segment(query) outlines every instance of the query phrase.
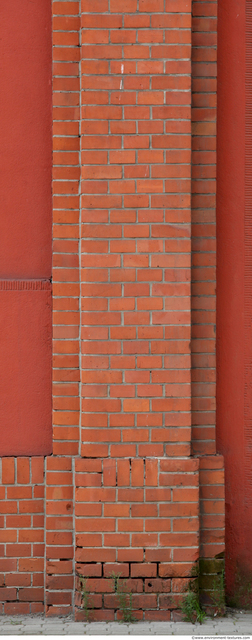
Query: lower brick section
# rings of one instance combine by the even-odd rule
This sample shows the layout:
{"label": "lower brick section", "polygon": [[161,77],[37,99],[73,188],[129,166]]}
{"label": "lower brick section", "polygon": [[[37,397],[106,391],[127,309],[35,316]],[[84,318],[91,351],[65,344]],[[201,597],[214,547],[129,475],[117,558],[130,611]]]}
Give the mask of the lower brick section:
{"label": "lower brick section", "polygon": [[176,619],[176,610],[187,589],[193,565],[192,563],[177,563],[148,562],[144,563],[117,563],[77,564],[76,597],[76,620],[84,620],[88,617],[83,607],[83,599],[81,593],[81,581],[79,576],[89,576],[86,582],[86,586],[90,609],[89,614],[90,620],[122,620],[122,613],[119,600],[114,591],[113,581],[111,577],[112,573],[120,575],[121,583],[126,593],[132,593],[132,601],[133,615],[136,619],[155,620],[165,620]]}
{"label": "lower brick section", "polygon": [[200,602],[212,614],[214,609],[217,614],[224,613],[225,607],[225,580],[224,578],[225,566],[224,553],[223,557],[209,558],[201,558],[199,565],[200,572],[199,581]]}
{"label": "lower brick section", "polygon": [[40,613],[44,612],[44,458],[40,457],[25,458],[10,458],[0,460],[1,467],[0,508],[0,523],[1,527],[0,534],[0,572],[1,587],[0,591],[1,613],[10,614],[17,614]]}
{"label": "lower brick section", "polygon": [[225,493],[224,460],[223,456],[218,454],[211,456],[205,456],[199,459],[200,504],[200,558],[199,569],[200,575],[199,580],[200,598],[202,603],[211,613],[216,612],[219,614],[224,611],[225,602],[224,593],[224,578],[225,562],[224,558],[225,544]]}
{"label": "lower brick section", "polygon": [[[5,458],[1,460],[0,515],[0,579],[1,613],[14,614],[44,612],[44,601],[47,615],[68,615],[73,609],[74,575],[74,561],[76,572],[75,597],[76,619],[82,620],[86,617],[80,591],[80,577],[87,577],[86,586],[91,609],[90,618],[97,620],[109,620],[120,619],[121,613],[110,574],[119,574],[132,598],[133,615],[138,619],[161,620],[176,619],[180,613],[176,609],[186,589],[195,562],[201,557],[200,567],[205,569],[204,558],[211,566],[211,577],[202,577],[200,589],[209,591],[215,575],[210,558],[220,557],[224,550],[224,480],[223,457],[217,455],[184,459],[150,458],[140,459],[120,458],[116,459],[59,457]],[[44,484],[46,484],[46,522],[44,518]],[[74,557],[73,534],[74,528],[76,532],[75,562]],[[223,563],[217,560],[216,564],[218,576]],[[46,557],[46,580],[44,586],[44,565]],[[76,487],[73,495],[74,477]]]}
{"label": "lower brick section", "polygon": [[199,459],[200,508],[200,557],[205,558],[213,558],[222,553],[223,555],[225,548],[225,495],[224,460],[223,456],[218,454],[211,456],[205,456]]}
{"label": "lower brick section", "polygon": [[[121,617],[117,596],[113,592],[112,581],[108,578],[113,572],[125,577],[127,589],[132,592],[132,604],[135,617],[147,619],[170,619],[170,612],[177,607],[184,591],[194,563],[199,558],[199,459],[149,459],[140,460],[122,459],[76,459],[76,575],[89,577],[85,587],[90,594],[91,618],[97,620],[113,620]],[[80,583],[77,576],[76,595],[76,620],[85,619],[80,591]]]}

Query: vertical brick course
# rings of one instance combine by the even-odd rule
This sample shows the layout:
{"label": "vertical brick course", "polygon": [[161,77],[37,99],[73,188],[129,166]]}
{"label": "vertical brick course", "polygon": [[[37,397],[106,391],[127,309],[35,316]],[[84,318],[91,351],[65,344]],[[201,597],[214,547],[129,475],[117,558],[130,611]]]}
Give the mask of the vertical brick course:
{"label": "vertical brick course", "polygon": [[53,316],[54,328],[53,339],[54,367],[53,376],[53,456],[46,459],[46,587],[45,602],[47,615],[64,615],[72,611],[73,586],[73,531],[74,527],[73,514],[73,471],[74,461],[72,457],[79,454],[79,198],[79,125],[80,111],[79,92],[80,88],[79,73],[79,36],[80,22],[78,2],[54,2],[52,3],[53,25],[53,213]]}
{"label": "vertical brick course", "polygon": [[79,260],[78,256],[79,248],[79,63],[79,2],[60,2],[54,1],[52,5],[53,35],[53,196],[53,322],[54,326],[53,341],[53,455],[78,455],[79,427]]}
{"label": "vertical brick course", "polygon": [[222,455],[215,456],[205,456],[200,459],[199,475],[200,483],[200,553],[200,558],[213,558],[224,552],[225,548],[225,496],[224,473],[224,460]]}
{"label": "vertical brick course", "polygon": [[193,427],[192,438],[193,453],[200,455],[210,455],[216,453],[215,434],[215,407],[216,385],[215,355],[216,351],[215,337],[216,315],[216,120],[216,109],[217,41],[217,2],[204,3],[197,0],[193,0],[192,9],[192,155],[192,423]]}
{"label": "vertical brick course", "polygon": [[74,526],[73,517],[73,476],[72,472],[73,462],[73,458],[61,457],[51,457],[46,459],[47,466],[46,483],[46,595],[46,611],[47,615],[64,615],[72,611],[73,571],[73,530]]}

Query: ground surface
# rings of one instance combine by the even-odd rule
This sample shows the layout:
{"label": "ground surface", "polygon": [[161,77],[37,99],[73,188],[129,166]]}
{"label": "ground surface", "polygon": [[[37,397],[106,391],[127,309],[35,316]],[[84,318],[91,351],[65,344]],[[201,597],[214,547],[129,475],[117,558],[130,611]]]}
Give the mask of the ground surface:
{"label": "ground surface", "polygon": [[141,622],[134,624],[120,624],[116,622],[104,623],[92,623],[88,624],[81,622],[75,622],[72,617],[60,618],[47,618],[35,615],[27,616],[0,616],[0,635],[110,635],[164,635],[168,636],[177,635],[210,636],[227,636],[234,635],[245,636],[252,635],[252,611],[248,612],[241,612],[232,610],[225,617],[212,619],[208,617],[203,625],[194,625],[183,622]]}

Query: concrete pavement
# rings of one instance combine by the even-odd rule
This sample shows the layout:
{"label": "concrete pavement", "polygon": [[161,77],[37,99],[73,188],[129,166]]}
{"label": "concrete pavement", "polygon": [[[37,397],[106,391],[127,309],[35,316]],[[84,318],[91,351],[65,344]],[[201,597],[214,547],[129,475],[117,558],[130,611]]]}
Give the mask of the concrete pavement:
{"label": "concrete pavement", "polygon": [[183,622],[140,622],[133,624],[126,624],[114,622],[95,622],[91,623],[75,622],[73,617],[64,617],[46,618],[39,615],[21,616],[0,616],[0,635],[88,635],[138,635],[146,636],[150,635],[183,636],[189,635],[198,636],[252,636],[252,611],[248,612],[235,610],[229,610],[226,616],[221,618],[207,618],[202,625]]}

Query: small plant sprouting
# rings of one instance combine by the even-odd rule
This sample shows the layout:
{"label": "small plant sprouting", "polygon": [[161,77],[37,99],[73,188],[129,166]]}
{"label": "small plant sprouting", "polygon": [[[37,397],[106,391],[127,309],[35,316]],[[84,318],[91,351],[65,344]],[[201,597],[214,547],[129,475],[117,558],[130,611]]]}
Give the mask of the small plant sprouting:
{"label": "small plant sprouting", "polygon": [[117,573],[112,572],[110,576],[111,580],[112,580],[113,584],[114,593],[117,595],[119,603],[119,609],[122,614],[122,618],[124,622],[131,623],[136,622],[132,612],[132,593],[127,590],[127,584],[126,580],[120,580],[121,573],[115,574]]}
{"label": "small plant sprouting", "polygon": [[184,621],[193,623],[197,622],[201,624],[203,623],[206,617],[206,613],[204,611],[201,607],[199,597],[199,583],[198,576],[199,570],[197,564],[192,570],[192,578],[189,582],[188,588],[188,592],[185,596],[180,606],[183,616]]}
{"label": "small plant sprouting", "polygon": [[85,577],[78,575],[81,587],[80,592],[81,592],[82,600],[82,607],[85,613],[86,621],[89,622],[90,616],[90,611],[93,607],[92,602],[90,602],[90,595],[87,586],[88,575],[87,577]]}
{"label": "small plant sprouting", "polygon": [[184,598],[181,605],[181,610],[183,614],[183,619],[184,621],[193,623],[198,622],[201,624],[205,621],[206,615],[200,605],[198,596],[194,592],[189,590],[188,594]]}
{"label": "small plant sprouting", "polygon": [[113,572],[110,575],[110,577],[113,583],[113,588],[115,593],[118,593],[119,587],[119,582],[121,574],[122,573],[115,574],[117,573]]}
{"label": "small plant sprouting", "polygon": [[223,570],[214,581],[213,584],[213,589],[211,593],[211,600],[213,605],[215,609],[215,613],[213,614],[216,616],[224,616],[223,615],[225,611],[225,575],[224,568]]}

